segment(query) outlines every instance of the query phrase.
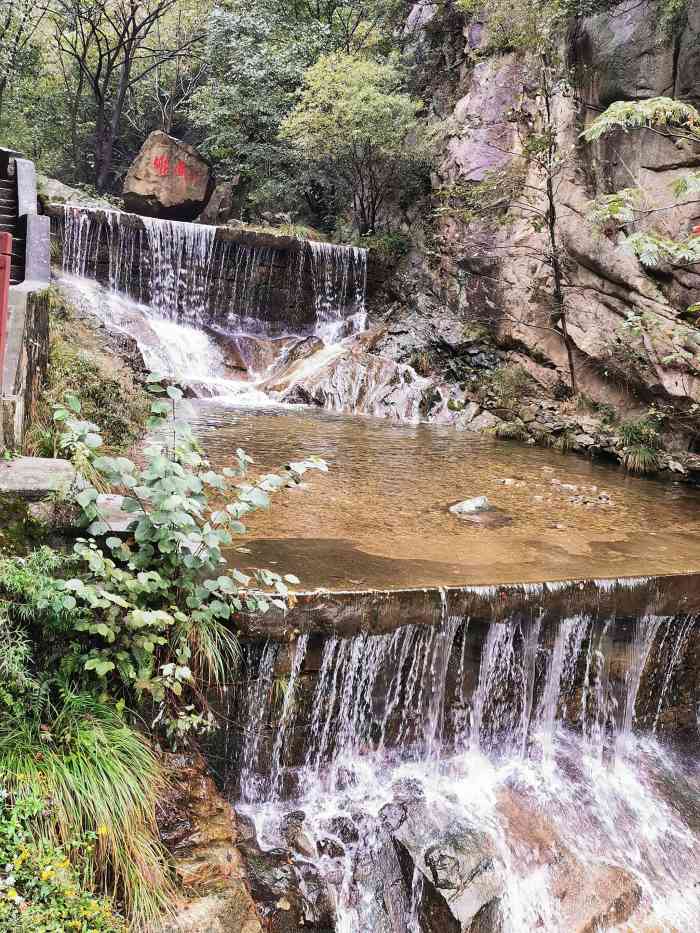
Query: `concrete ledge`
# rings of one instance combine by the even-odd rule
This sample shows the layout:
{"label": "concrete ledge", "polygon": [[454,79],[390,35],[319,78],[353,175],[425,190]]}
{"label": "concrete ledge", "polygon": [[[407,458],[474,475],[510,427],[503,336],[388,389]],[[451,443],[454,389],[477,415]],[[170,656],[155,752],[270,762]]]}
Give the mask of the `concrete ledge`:
{"label": "concrete ledge", "polygon": [[49,348],[49,304],[44,282],[26,281],[10,288],[10,312],[7,345],[3,369],[0,375],[0,445],[14,450],[21,449],[25,432],[34,414],[37,399],[47,372]]}
{"label": "concrete ledge", "polygon": [[68,460],[28,457],[21,457],[10,461],[0,461],[0,494],[7,494],[31,502],[39,501],[52,494],[68,492],[79,479],[72,464]]}

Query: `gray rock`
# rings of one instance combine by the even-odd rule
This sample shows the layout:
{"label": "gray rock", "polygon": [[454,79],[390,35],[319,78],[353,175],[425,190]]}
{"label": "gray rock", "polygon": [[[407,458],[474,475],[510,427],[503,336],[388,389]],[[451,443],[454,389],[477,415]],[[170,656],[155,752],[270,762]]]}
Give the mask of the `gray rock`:
{"label": "gray rock", "polygon": [[234,197],[234,191],[240,182],[240,175],[231,182],[223,182],[216,185],[206,206],[198,219],[199,224],[217,225],[226,224],[233,216],[235,208]]}
{"label": "gray rock", "polygon": [[0,494],[5,493],[36,503],[50,495],[67,495],[80,481],[73,465],[68,460],[45,458],[22,457],[0,462]]}
{"label": "gray rock", "polygon": [[457,515],[472,514],[486,511],[491,509],[491,505],[487,497],[483,496],[479,496],[471,499],[462,501],[450,507],[450,512]]}
{"label": "gray rock", "polygon": [[467,430],[476,433],[481,433],[494,428],[502,422],[502,419],[501,419],[489,412],[483,412],[473,419],[467,426]]}
{"label": "gray rock", "polygon": [[588,434],[579,434],[574,437],[574,441],[578,446],[588,448],[596,444],[595,438]]}
{"label": "gray rock", "polygon": [[458,430],[463,430],[467,428],[481,412],[481,409],[478,403],[472,401],[467,404],[459,414],[455,421],[455,425]]}
{"label": "gray rock", "polygon": [[[452,914],[460,923],[462,929],[467,929],[482,907],[500,894],[503,886],[497,868],[494,846],[491,839],[465,821],[463,813],[456,808],[453,814],[435,814],[429,802],[423,799],[403,804],[403,818],[397,826],[394,814],[389,821],[389,830],[394,840],[400,843],[415,867],[446,901]],[[379,815],[384,818],[384,811]]]}

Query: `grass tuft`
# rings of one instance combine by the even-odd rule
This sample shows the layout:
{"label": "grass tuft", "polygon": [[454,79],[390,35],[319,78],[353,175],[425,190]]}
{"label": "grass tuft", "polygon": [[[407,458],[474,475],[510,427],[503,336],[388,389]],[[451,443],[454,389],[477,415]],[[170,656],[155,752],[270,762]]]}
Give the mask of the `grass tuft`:
{"label": "grass tuft", "polygon": [[648,446],[638,444],[626,448],[622,457],[624,465],[629,471],[642,474],[658,472],[660,462],[658,451]]}
{"label": "grass tuft", "polygon": [[141,929],[168,909],[171,892],[164,851],[157,840],[155,805],[166,784],[162,771],[147,742],[121,719],[114,709],[91,695],[67,692],[60,707],[46,707],[0,718],[0,779],[16,800],[26,795],[50,800],[51,805],[38,830],[45,840],[64,847],[87,833],[96,833],[96,847],[86,855],[87,882],[122,902],[135,930]]}

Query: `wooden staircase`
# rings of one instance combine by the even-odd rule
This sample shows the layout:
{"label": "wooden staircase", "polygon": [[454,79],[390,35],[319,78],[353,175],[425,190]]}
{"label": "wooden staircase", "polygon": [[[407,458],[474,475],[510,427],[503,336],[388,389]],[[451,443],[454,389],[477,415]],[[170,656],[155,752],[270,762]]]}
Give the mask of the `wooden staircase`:
{"label": "wooden staircase", "polygon": [[25,279],[25,241],[18,217],[18,204],[16,180],[13,174],[13,163],[9,162],[10,168],[4,172],[0,168],[0,232],[9,232],[13,237],[12,243],[10,284],[14,286]]}

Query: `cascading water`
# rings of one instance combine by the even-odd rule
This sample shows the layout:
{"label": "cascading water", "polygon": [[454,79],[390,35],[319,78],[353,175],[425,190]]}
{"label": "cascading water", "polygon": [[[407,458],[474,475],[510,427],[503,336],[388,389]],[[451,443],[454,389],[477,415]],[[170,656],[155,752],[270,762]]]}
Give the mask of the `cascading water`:
{"label": "cascading water", "polygon": [[[282,697],[269,688],[286,649],[268,643],[248,690],[247,730],[241,751],[240,808],[254,820],[262,848],[290,847],[308,882],[311,860],[319,884],[335,906],[335,929],[350,933],[442,933],[502,931],[506,933],[658,930],[667,933],[691,933],[700,910],[695,857],[700,842],[700,774],[697,767],[659,743],[651,731],[679,690],[677,678],[698,620],[644,615],[633,623],[583,615],[559,620],[522,616],[488,624],[452,616],[445,605],[439,626],[405,626],[385,635],[361,634],[350,638],[302,636],[292,650]],[[290,814],[304,829],[303,855],[288,834]]]}
{"label": "cascading water", "polygon": [[155,315],[173,320],[232,328],[244,327],[257,334],[273,330],[303,335],[308,332],[334,339],[365,328],[366,322],[367,253],[364,249],[298,240],[293,249],[250,245],[231,239],[218,239],[216,227],[205,225],[138,217],[117,211],[97,211],[65,205],[62,220],[63,266],[65,274],[96,279],[150,307]]}
{"label": "cascading water", "polygon": [[86,306],[96,311],[107,326],[135,337],[148,367],[186,382],[201,394],[224,396],[239,404],[263,405],[271,403],[265,380],[288,364],[293,346],[310,334],[321,338],[333,354],[332,344],[366,327],[367,250],[298,240],[289,249],[252,245],[219,237],[214,226],[142,218],[116,211],[96,211],[66,205],[62,217],[64,287],[81,296]]}

